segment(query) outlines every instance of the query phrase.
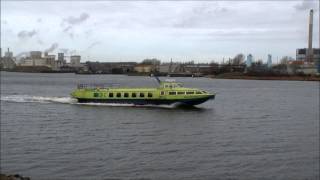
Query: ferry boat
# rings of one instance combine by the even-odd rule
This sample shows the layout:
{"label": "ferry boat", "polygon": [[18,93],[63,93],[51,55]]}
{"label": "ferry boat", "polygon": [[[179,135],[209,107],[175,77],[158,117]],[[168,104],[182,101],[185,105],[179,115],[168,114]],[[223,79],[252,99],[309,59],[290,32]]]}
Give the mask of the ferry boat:
{"label": "ferry boat", "polygon": [[156,77],[159,84],[159,88],[123,88],[110,86],[96,85],[79,84],[77,89],[72,92],[71,95],[72,97],[77,99],[79,103],[119,103],[123,104],[146,105],[170,105],[174,104],[192,106],[200,104],[215,98],[215,94],[202,90],[193,88],[189,88],[183,87],[182,83],[178,83],[171,80],[161,81]]}

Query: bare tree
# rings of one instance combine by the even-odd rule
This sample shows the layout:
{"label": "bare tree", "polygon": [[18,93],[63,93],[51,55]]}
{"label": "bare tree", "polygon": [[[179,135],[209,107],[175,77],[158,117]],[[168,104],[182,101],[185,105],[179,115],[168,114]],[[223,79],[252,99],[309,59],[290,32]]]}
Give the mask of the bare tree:
{"label": "bare tree", "polygon": [[245,58],[244,54],[240,53],[241,54],[237,54],[232,60],[232,64],[235,65],[239,65],[243,63]]}
{"label": "bare tree", "polygon": [[141,64],[150,65],[160,65],[161,61],[155,58],[151,58],[153,59],[144,59]]}

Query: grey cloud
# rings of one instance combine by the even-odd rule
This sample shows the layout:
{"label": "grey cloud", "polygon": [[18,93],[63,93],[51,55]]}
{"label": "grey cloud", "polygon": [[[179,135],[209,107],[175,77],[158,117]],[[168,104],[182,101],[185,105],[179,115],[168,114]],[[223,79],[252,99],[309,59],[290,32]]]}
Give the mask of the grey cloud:
{"label": "grey cloud", "polygon": [[69,49],[65,48],[60,48],[59,51],[66,54],[69,52]]}
{"label": "grey cloud", "polygon": [[71,55],[76,54],[77,51],[76,50],[72,50],[68,53]]}
{"label": "grey cloud", "polygon": [[312,9],[316,9],[317,7],[316,1],[312,0],[305,0],[301,2],[301,3],[294,6],[295,9],[301,11]]}
{"label": "grey cloud", "polygon": [[30,38],[38,33],[34,30],[30,31],[27,31],[23,30],[25,31],[21,31],[18,33],[18,37],[21,38]]}
{"label": "grey cloud", "polygon": [[26,57],[30,55],[30,53],[28,52],[22,52],[18,54],[17,53],[16,58]]}
{"label": "grey cloud", "polygon": [[[64,29],[62,30],[65,34],[66,32],[72,40],[74,37],[74,33],[72,31],[74,25],[80,24],[85,21],[89,18],[89,14],[85,13],[81,13],[79,17],[76,17],[70,16],[67,18],[63,19],[62,24],[61,22],[61,27]],[[67,27],[64,27],[65,23],[67,24]]]}
{"label": "grey cloud", "polygon": [[42,40],[39,39],[37,42],[41,45],[43,45],[44,44]]}
{"label": "grey cloud", "polygon": [[40,19],[39,17],[37,20],[38,23],[41,23],[42,21],[41,17]]}
{"label": "grey cloud", "polygon": [[180,14],[181,19],[178,19],[174,24],[173,22],[173,27],[182,28],[207,26],[211,26],[214,22],[212,20],[217,18],[218,16],[223,17],[222,15],[230,10],[226,8],[218,5],[220,4],[212,4],[204,3],[199,6],[194,7],[188,11],[184,12],[181,16]]}
{"label": "grey cloud", "polygon": [[208,4],[204,4],[201,6],[193,8],[193,13],[196,14],[201,15],[205,14],[209,15],[210,14],[214,14],[223,12],[227,12],[228,10],[227,8],[223,7],[219,7],[218,5],[214,6]]}
{"label": "grey cloud", "polygon": [[265,40],[285,40],[289,41],[293,38],[291,37],[296,33],[296,29],[268,28],[254,28],[250,29],[242,28],[225,28],[221,29],[209,29],[200,32],[195,29],[185,30],[181,30],[174,33],[170,34],[171,36],[176,38],[180,38],[184,40],[215,41],[245,41],[252,40],[250,41],[258,40],[256,41]]}
{"label": "grey cloud", "polygon": [[49,53],[53,51],[58,47],[58,43],[53,43],[49,48],[44,51],[47,52]]}
{"label": "grey cloud", "polygon": [[95,46],[101,44],[101,42],[99,41],[98,41],[91,43],[87,48],[87,50],[89,50],[93,48]]}
{"label": "grey cloud", "polygon": [[74,33],[68,33],[69,36],[72,40],[74,37]]}
{"label": "grey cloud", "polygon": [[72,40],[74,38],[74,34],[72,30],[73,27],[71,26],[69,26],[64,29],[63,30],[64,34],[65,32]]}
{"label": "grey cloud", "polygon": [[71,50],[67,48],[60,48],[59,51],[65,54],[71,55],[76,53],[76,50]]}
{"label": "grey cloud", "polygon": [[64,30],[63,28],[63,32],[68,32],[71,28],[72,30],[72,26],[70,26],[66,27]]}
{"label": "grey cloud", "polygon": [[79,17],[74,17],[70,16],[70,17],[64,19],[64,21],[71,25],[79,24],[85,21],[89,18],[89,15],[86,13],[81,13]]}

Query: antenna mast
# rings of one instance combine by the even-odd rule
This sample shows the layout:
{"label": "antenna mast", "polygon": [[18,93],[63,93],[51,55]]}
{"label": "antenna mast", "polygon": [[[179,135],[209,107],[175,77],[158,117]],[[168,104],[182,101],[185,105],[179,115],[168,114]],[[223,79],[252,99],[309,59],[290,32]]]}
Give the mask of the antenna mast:
{"label": "antenna mast", "polygon": [[161,81],[155,74],[154,76],[155,78],[160,85]]}

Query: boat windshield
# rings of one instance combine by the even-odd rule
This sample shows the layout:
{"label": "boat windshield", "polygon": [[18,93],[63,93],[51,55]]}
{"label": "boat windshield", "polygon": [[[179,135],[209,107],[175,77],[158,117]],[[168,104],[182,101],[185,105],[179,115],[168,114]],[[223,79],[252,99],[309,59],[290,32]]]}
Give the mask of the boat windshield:
{"label": "boat windshield", "polygon": [[182,83],[166,83],[168,82],[164,83],[160,86],[163,88],[178,88],[183,87]]}

